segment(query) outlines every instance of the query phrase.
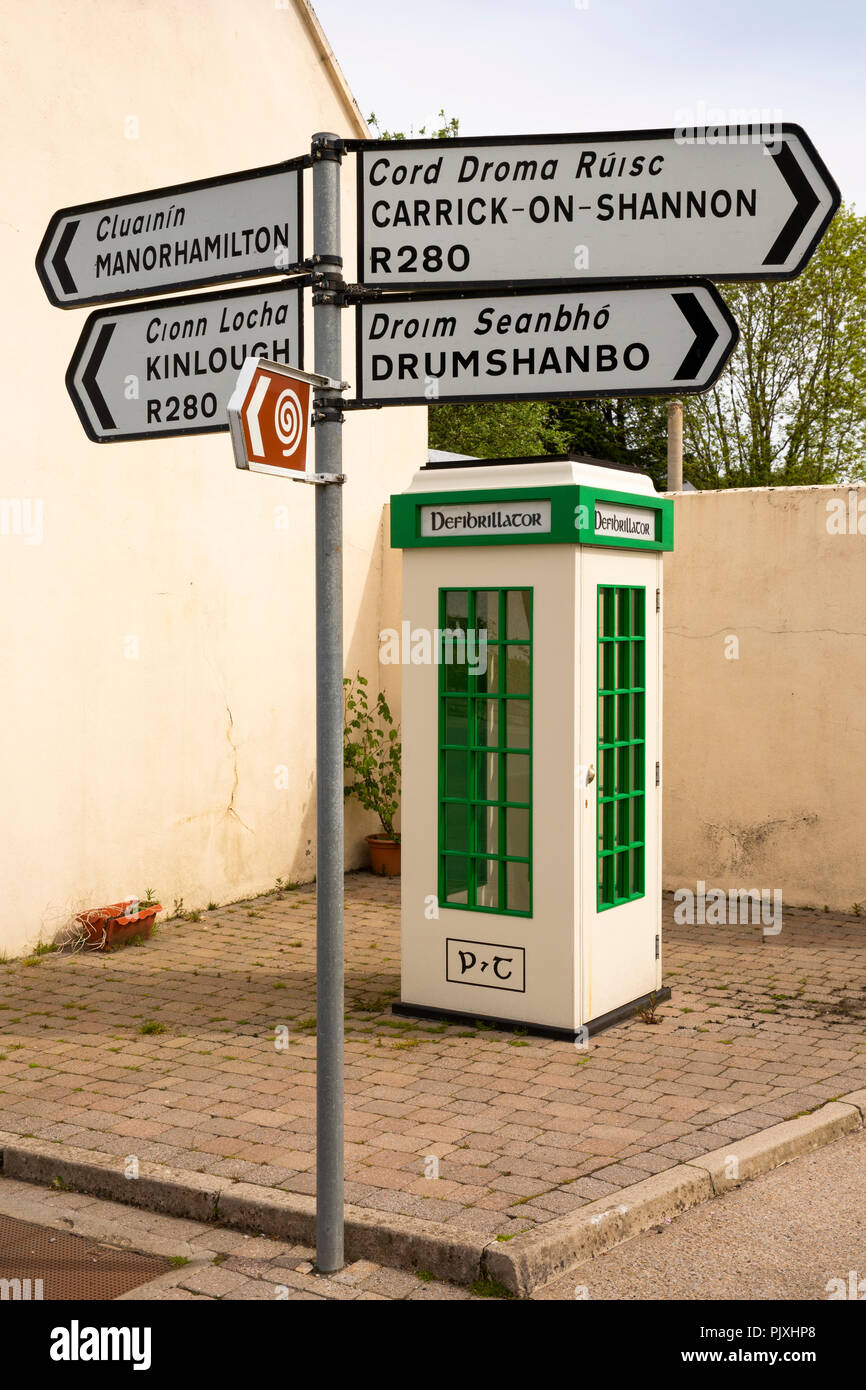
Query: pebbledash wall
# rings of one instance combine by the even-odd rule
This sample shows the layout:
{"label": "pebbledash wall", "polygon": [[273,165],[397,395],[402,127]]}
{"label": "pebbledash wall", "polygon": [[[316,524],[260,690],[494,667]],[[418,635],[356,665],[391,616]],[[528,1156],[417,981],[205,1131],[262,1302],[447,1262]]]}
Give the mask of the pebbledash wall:
{"label": "pebbledash wall", "polygon": [[663,884],[667,889],[706,887],[782,889],[783,903],[849,911],[866,899],[866,587],[866,485],[736,490],[675,494],[675,547],[665,558],[663,786]]}
{"label": "pebbledash wall", "polygon": [[[2,874],[0,950],[13,954],[56,931],[75,911],[152,887],[168,908],[181,896],[187,909],[272,887],[277,876],[307,880],[315,873],[313,488],[235,471],[228,435],[99,446],[87,441],[64,386],[64,373],[89,310],[60,311],[49,304],[34,270],[34,255],[52,212],[59,207],[266,164],[303,153],[317,129],[357,137],[367,130],[311,9],[297,0],[241,5],[235,0],[8,0],[4,8],[3,187],[0,257],[4,327],[0,349],[3,438],[0,485],[0,766],[2,770]],[[395,409],[349,414],[345,429],[345,667],[377,677],[377,637],[394,567],[383,527],[383,503],[403,488],[426,455],[426,410]],[[355,280],[353,162],[345,160],[343,211],[347,278]],[[347,863],[360,864],[370,818],[350,812]],[[353,381],[352,334],[346,312],[344,376]],[[312,368],[312,315],[306,295],[306,366]]]}

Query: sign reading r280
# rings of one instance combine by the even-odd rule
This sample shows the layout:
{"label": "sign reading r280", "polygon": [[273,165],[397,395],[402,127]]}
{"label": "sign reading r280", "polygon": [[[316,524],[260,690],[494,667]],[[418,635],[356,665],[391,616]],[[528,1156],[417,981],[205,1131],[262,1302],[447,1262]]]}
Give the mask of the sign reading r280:
{"label": "sign reading r280", "polygon": [[384,288],[547,284],[702,276],[715,280],[788,279],[802,271],[840,202],[839,191],[804,131],[787,124],[772,127],[726,127],[682,133],[674,130],[456,140],[349,142],[358,159],[358,263],[362,284]]}

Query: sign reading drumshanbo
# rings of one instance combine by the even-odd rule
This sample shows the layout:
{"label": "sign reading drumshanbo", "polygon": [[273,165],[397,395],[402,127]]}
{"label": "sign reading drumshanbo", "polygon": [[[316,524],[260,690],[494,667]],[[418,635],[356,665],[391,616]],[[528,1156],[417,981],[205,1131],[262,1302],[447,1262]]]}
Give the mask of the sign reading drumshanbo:
{"label": "sign reading drumshanbo", "polygon": [[262,276],[275,276],[300,263],[303,208],[301,160],[64,209],[54,213],[37,254],[37,270],[50,302],[64,308]]}
{"label": "sign reading drumshanbo", "polygon": [[228,430],[227,405],[246,358],[265,357],[276,363],[299,366],[303,358],[301,281],[272,286],[153,301],[89,315],[66,375],[66,384],[87,435],[96,442],[126,441]]}
{"label": "sign reading drumshanbo", "polygon": [[359,405],[385,405],[493,399],[534,399],[699,392],[710,386],[721,372],[738,338],[737,325],[715,287],[696,279],[679,285],[508,294],[468,293],[458,296],[393,296],[357,306],[357,385]]}
{"label": "sign reading drumshanbo", "polygon": [[839,205],[840,192],[804,131],[794,124],[591,134],[393,142],[351,142],[358,159],[358,276],[365,285],[388,288],[652,278],[698,275],[720,280],[791,278],[803,269]]}

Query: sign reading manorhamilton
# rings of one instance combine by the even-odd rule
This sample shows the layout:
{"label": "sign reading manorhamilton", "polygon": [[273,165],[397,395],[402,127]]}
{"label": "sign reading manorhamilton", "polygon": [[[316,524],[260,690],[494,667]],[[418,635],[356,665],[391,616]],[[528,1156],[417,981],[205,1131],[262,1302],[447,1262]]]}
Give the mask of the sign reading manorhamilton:
{"label": "sign reading manorhamilton", "polygon": [[53,215],[37,254],[36,267],[49,300],[58,307],[66,308],[264,276],[275,276],[298,265],[302,258],[302,160],[294,161],[60,210]]}

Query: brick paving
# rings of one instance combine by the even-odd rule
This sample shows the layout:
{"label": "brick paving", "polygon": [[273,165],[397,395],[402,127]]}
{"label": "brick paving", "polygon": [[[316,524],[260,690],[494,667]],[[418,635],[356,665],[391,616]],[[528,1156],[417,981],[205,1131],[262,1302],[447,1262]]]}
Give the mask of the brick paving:
{"label": "brick paving", "polygon": [[[855,917],[788,909],[780,935],[764,938],[756,927],[675,926],[669,898],[664,904],[665,982],[675,990],[655,1026],[633,1019],[591,1039],[587,1052],[562,1042],[492,1030],[391,1017],[389,1003],[399,997],[399,884],[353,873],[346,879],[346,1200],[360,1207],[416,1217],[491,1236],[510,1236],[679,1163],[866,1085],[866,923]],[[171,1166],[305,1194],[314,1192],[315,1055],[314,887],[302,887],[164,923],[150,943],[105,955],[52,955],[0,965],[0,1132]]]}
{"label": "brick paving", "polygon": [[[357,1260],[332,1275],[321,1275],[314,1269],[315,1251],[306,1247],[181,1218],[139,1210],[114,1202],[0,1178],[0,1213],[52,1229],[78,1235],[102,1245],[168,1257],[176,1269],[130,1291],[125,1297],[135,1301],[472,1301],[508,1295],[489,1280],[479,1281],[474,1290],[438,1279],[423,1269],[410,1273],[384,1267],[367,1260]],[[74,1296],[92,1298],[85,1267]]]}

